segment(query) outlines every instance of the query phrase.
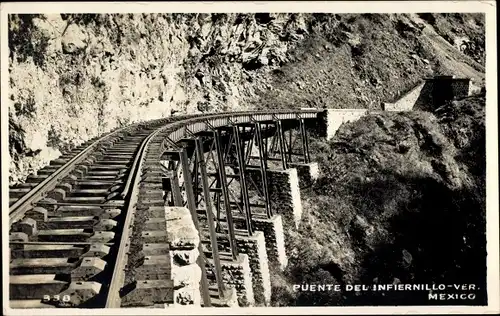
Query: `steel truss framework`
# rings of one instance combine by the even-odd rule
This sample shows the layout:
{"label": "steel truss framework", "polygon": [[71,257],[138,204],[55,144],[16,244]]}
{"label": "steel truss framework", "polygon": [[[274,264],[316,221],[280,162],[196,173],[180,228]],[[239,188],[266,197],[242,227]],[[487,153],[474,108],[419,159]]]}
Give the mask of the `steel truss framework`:
{"label": "steel truss framework", "polygon": [[[252,236],[255,230],[252,223],[252,216],[270,218],[274,215],[271,209],[268,172],[272,163],[274,169],[287,169],[291,163],[310,163],[308,136],[305,119],[301,117],[283,120],[273,115],[272,120],[260,121],[251,118],[250,122],[240,123],[229,120],[229,125],[215,127],[206,121],[207,130],[195,133],[186,126],[184,132],[185,137],[175,142],[166,137],[164,143],[165,150],[161,158],[162,165],[165,173],[164,184],[165,200],[168,205],[189,207],[197,230],[208,230],[210,238],[210,248],[204,248],[200,242],[199,264],[202,269],[201,289],[205,306],[210,306],[209,287],[205,266],[209,257],[213,260],[214,274],[219,297],[223,298],[226,290],[222,281],[221,257],[235,260],[239,254],[236,245],[236,235]],[[229,242],[229,253],[220,253],[217,234],[223,234]],[[260,173],[259,181],[255,181],[247,175],[250,171]],[[237,219],[245,225],[238,227],[235,223]],[[201,219],[204,225],[199,224]]]}

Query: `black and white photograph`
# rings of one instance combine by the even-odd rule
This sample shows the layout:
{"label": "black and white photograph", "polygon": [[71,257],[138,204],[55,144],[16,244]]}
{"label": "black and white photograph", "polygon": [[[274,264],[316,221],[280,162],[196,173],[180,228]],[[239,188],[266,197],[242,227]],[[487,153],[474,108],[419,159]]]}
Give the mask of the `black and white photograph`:
{"label": "black and white photograph", "polygon": [[498,172],[496,1],[347,1],[189,2],[1,3],[3,311],[5,315],[111,315],[232,314],[447,313],[492,314],[500,312]]}

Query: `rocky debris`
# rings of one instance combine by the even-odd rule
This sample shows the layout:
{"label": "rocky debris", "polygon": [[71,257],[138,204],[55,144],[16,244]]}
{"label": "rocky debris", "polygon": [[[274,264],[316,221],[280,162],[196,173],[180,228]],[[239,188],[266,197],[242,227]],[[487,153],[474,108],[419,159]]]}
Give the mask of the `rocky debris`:
{"label": "rocky debris", "polygon": [[187,287],[191,287],[195,288],[198,286],[201,279],[201,269],[194,263],[192,264],[184,265],[180,266],[176,266],[172,267],[171,278],[174,282],[174,287],[176,288]]}
{"label": "rocky debris", "polygon": [[181,305],[191,305],[195,303],[195,300],[194,296],[195,296],[192,292],[184,291],[183,292],[179,292],[175,298],[175,303]]}
{"label": "rocky debris", "polygon": [[195,263],[196,260],[199,254],[198,250],[196,249],[192,249],[194,250],[187,250],[189,251],[183,250],[179,250],[173,251],[173,261],[182,266],[183,265],[187,265]]}
{"label": "rocky debris", "polygon": [[413,258],[411,254],[405,249],[403,249],[402,252],[402,259],[403,263],[407,268],[410,264],[411,265]]}
{"label": "rocky debris", "polygon": [[[411,16],[404,14],[385,15],[373,14],[357,15],[353,14],[329,15],[323,16],[315,15],[316,20],[309,26],[309,35],[288,54],[290,62],[271,72],[273,89],[262,88],[259,92],[259,97],[252,105],[268,108],[292,108],[302,106],[325,108],[367,108],[379,110],[381,102],[394,102],[400,93],[412,88],[425,77],[431,76],[435,73],[455,73],[459,76],[465,76],[461,71],[460,59],[450,53],[445,64],[437,56],[443,56],[433,47],[433,42],[439,39],[417,31]],[[302,89],[296,82],[304,82],[307,89]],[[403,30],[398,32],[399,23]],[[481,78],[481,74],[476,75]]]}
{"label": "rocky debris", "polygon": [[485,50],[485,30],[484,32],[485,19],[484,14],[478,13],[466,13],[462,14],[452,13],[422,13],[418,16],[429,23],[436,31],[440,35],[458,50],[471,57],[478,63],[484,66],[486,53]]}
{"label": "rocky debris", "polygon": [[417,36],[421,34],[422,32],[422,27],[415,22],[410,19],[400,19],[402,20],[398,20],[398,22],[396,26],[397,31],[403,36],[406,37],[413,36]]}
{"label": "rocky debris", "polygon": [[[368,169],[390,168],[391,172],[399,174],[406,174],[409,168],[417,170],[420,175],[426,174],[434,178],[443,180],[451,187],[456,188],[461,187],[467,180],[461,173],[454,158],[456,149],[435,125],[437,121],[433,115],[424,113],[410,113],[406,115],[388,114],[377,114],[362,118],[359,122],[352,123],[351,128],[340,128],[337,133],[335,150],[341,153],[351,155],[353,159],[358,159],[369,164],[374,163]],[[342,164],[337,163],[332,166],[335,170],[342,168]],[[353,176],[346,174],[347,178]]]}
{"label": "rocky debris", "polygon": [[87,37],[79,26],[74,24],[69,24],[66,29],[61,39],[62,47],[63,52],[67,54],[74,54],[86,48]]}

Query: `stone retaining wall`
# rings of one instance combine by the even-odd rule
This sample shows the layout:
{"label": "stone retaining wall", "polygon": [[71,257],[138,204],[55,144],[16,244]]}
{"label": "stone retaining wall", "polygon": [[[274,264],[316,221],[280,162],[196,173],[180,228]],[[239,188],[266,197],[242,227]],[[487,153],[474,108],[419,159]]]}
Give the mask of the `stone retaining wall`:
{"label": "stone retaining wall", "polygon": [[471,94],[472,88],[470,81],[470,79],[466,78],[454,78],[452,82],[451,83],[451,87],[454,99],[455,98],[463,98],[468,96]]}
{"label": "stone retaining wall", "polygon": [[384,103],[384,111],[411,111],[419,98],[426,84],[428,85],[427,82],[422,82],[403,96],[398,100],[393,103]]}
{"label": "stone retaining wall", "polygon": [[336,132],[343,123],[349,122],[357,120],[368,113],[368,109],[328,109],[323,112],[319,115],[318,128],[320,136],[324,137],[328,140],[333,138]]}
{"label": "stone retaining wall", "polygon": [[455,78],[452,76],[435,76],[437,77],[427,79],[422,83],[419,84],[409,92],[393,103],[384,103],[383,106],[385,111],[407,111],[418,110],[431,111],[449,101],[466,97],[472,94],[476,89],[469,78]]}

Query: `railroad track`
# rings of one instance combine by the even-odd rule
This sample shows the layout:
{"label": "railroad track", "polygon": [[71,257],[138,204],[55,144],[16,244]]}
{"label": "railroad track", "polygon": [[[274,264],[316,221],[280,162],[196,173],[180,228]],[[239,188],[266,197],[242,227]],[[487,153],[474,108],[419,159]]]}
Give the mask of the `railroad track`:
{"label": "railroad track", "polygon": [[146,124],[138,124],[121,129],[81,145],[71,152],[53,161],[34,176],[30,176],[25,183],[10,188],[9,204],[10,202],[9,219],[11,225],[10,248],[10,299],[12,308],[72,307],[103,307],[117,304],[112,301],[117,281],[121,276],[115,272],[115,264],[123,265],[125,245],[128,240],[128,226],[134,214],[137,197],[137,185],[147,152],[152,158],[160,147],[147,147],[155,131],[167,124],[169,120],[159,120]]}
{"label": "railroad track", "polygon": [[[239,115],[246,120],[254,115],[271,118],[271,113],[253,112],[236,112],[229,114],[218,114],[191,116],[180,116],[137,124],[116,130],[98,139],[93,139],[55,160],[23,183],[9,189],[10,257],[10,308],[50,308],[54,307],[113,308],[137,306],[155,306],[155,302],[171,302],[173,298],[168,255],[169,249],[166,235],[162,178],[164,171],[158,161],[164,149],[164,139],[168,137],[175,142],[186,136],[185,126],[190,126],[194,132],[204,130],[208,121],[221,126],[239,119]],[[294,111],[280,111],[286,115]],[[126,295],[135,290],[134,295]],[[313,114],[319,111],[309,110]]]}

